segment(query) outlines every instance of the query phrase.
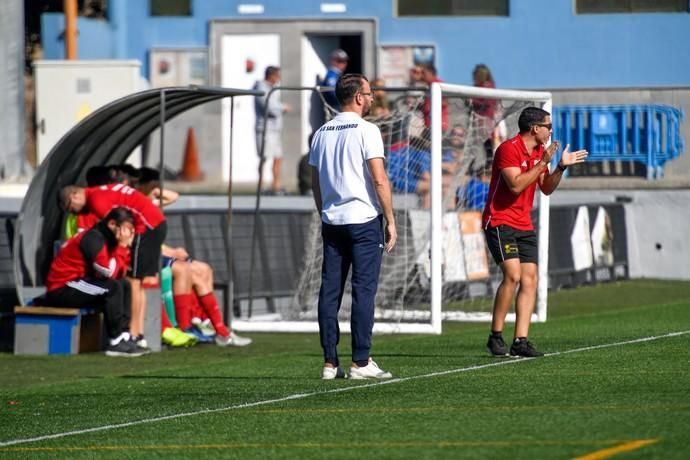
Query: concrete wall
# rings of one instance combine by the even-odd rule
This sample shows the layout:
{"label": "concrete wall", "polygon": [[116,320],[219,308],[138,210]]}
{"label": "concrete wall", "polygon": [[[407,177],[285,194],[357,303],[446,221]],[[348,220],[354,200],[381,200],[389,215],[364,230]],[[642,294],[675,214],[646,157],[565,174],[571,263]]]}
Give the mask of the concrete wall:
{"label": "concrete wall", "polygon": [[587,191],[566,189],[556,191],[551,198],[552,205],[624,202],[630,273],[630,278],[653,278],[690,280],[690,244],[688,244],[687,230],[690,226],[690,215],[687,211],[690,200],[690,190],[658,190],[654,191],[626,190],[597,190]]}

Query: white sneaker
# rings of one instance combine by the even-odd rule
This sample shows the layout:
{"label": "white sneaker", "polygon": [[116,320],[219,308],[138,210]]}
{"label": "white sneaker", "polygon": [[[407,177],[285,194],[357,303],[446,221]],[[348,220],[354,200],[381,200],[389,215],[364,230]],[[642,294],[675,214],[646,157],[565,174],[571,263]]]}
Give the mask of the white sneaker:
{"label": "white sneaker", "polygon": [[217,345],[223,347],[228,346],[243,347],[251,344],[253,340],[250,338],[238,336],[234,331],[231,331],[229,336],[225,336],[225,337],[218,335],[215,336],[215,341]]}
{"label": "white sneaker", "polygon": [[347,376],[343,370],[339,367],[332,367],[324,366],[322,369],[321,378],[324,380],[328,380],[342,378],[347,378]]}
{"label": "white sneaker", "polygon": [[368,365],[363,367],[351,367],[349,377],[351,379],[389,379],[393,377],[391,373],[383,370],[379,368],[376,362],[370,357]]}
{"label": "white sneaker", "polygon": [[197,317],[193,317],[191,322],[204,336],[211,337],[217,334],[209,319],[202,320]]}

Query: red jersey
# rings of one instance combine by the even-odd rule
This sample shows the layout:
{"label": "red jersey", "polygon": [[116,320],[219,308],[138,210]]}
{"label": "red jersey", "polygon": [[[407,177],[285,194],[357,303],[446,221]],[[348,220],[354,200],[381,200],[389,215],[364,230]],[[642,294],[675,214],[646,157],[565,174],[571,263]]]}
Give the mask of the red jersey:
{"label": "red jersey", "polygon": [[79,233],[63,244],[51,265],[46,282],[47,291],[52,291],[87,277],[119,279],[125,276],[129,265],[130,253],[129,248],[120,246],[112,233],[105,224],[98,225],[87,231]]}
{"label": "red jersey", "polygon": [[[422,113],[423,111],[425,125],[427,128],[431,126],[431,99],[430,94],[424,98]],[[448,129],[448,101],[444,98],[442,101],[442,130],[445,131]],[[435,78],[433,82],[441,83],[443,82],[440,78]]]}
{"label": "red jersey", "polygon": [[126,185],[117,183],[93,187],[85,189],[86,199],[86,206],[87,212],[95,215],[99,220],[104,218],[114,207],[123,207],[131,211],[135,219],[135,232],[141,234],[147,229],[153,229],[166,219],[160,209],[152,203],[150,199],[135,189]]}
{"label": "red jersey", "polygon": [[501,170],[510,167],[519,167],[523,173],[532,169],[542,158],[544,151],[544,145],[537,146],[532,152],[528,152],[525,143],[519,134],[514,137],[502,143],[496,151],[493,161],[491,179],[487,201],[483,212],[482,223],[484,228],[502,225],[508,225],[518,230],[529,231],[534,229],[531,216],[537,181],[531,184],[517,196],[511,192],[502,175]]}
{"label": "red jersey", "polygon": [[[495,117],[497,104],[497,100],[493,99],[477,98],[473,98],[471,104],[472,104],[472,108],[477,114],[491,119],[492,121]],[[489,88],[495,88],[495,84],[490,81],[485,81],[478,87]]]}

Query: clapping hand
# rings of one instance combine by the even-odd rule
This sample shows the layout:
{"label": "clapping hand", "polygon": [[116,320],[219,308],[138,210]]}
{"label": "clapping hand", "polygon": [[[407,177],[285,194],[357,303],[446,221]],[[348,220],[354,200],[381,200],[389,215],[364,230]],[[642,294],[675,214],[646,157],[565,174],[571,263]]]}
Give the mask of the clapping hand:
{"label": "clapping hand", "polygon": [[544,153],[542,157],[542,161],[547,165],[550,163],[552,158],[554,154],[558,149],[560,145],[558,141],[553,141],[544,151]]}
{"label": "clapping hand", "polygon": [[572,152],[569,151],[569,145],[566,146],[561,156],[560,165],[565,167],[576,164],[583,163],[586,159],[588,155],[588,151],[584,149]]}

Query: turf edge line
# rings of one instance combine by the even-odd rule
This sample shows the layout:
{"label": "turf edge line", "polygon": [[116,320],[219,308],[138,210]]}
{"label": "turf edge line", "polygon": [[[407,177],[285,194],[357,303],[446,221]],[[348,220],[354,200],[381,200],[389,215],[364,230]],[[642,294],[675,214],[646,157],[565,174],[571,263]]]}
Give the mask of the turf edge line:
{"label": "turf edge line", "polygon": [[[407,377],[397,378],[361,385],[307,393],[299,393],[278,398],[235,405],[220,408],[208,409],[156,417],[128,422],[106,425],[90,428],[28,438],[5,441],[0,442],[0,447],[36,442],[95,432],[104,431],[179,418],[266,405],[293,400],[302,399],[313,396],[346,392],[366,388],[399,383],[408,381],[473,371],[498,366],[521,363],[534,360],[538,358],[530,358],[512,359],[506,358],[496,362]],[[686,330],[657,336],[647,337],[625,341],[591,346],[544,354],[544,358],[620,346],[646,342],[690,334],[690,330]]]}

